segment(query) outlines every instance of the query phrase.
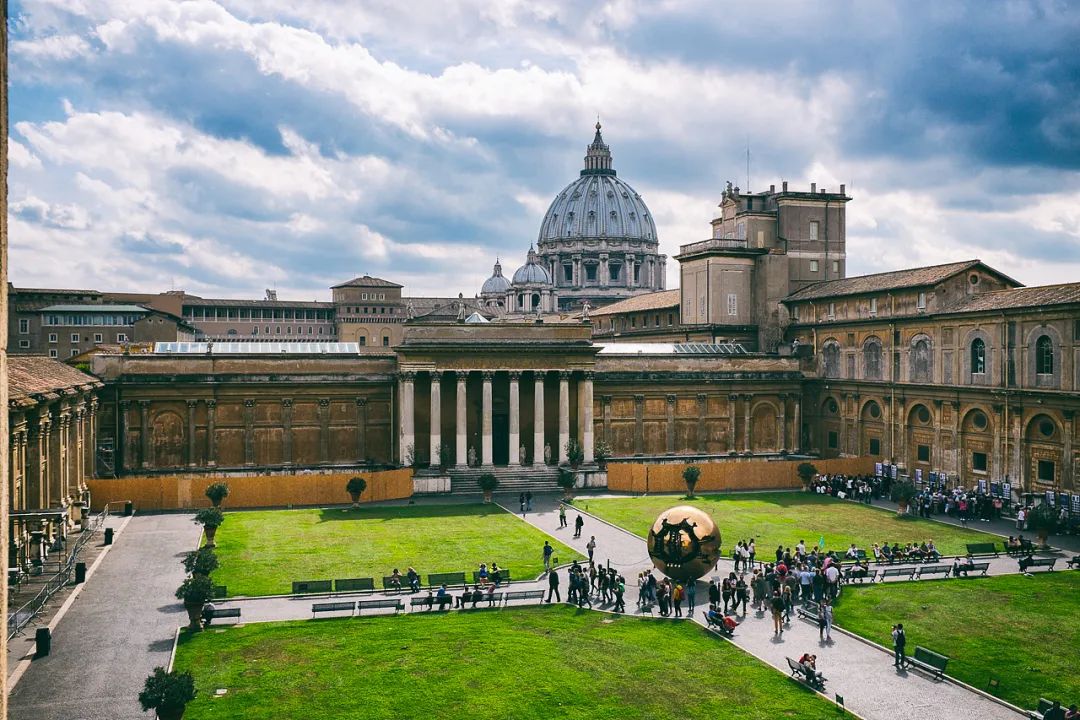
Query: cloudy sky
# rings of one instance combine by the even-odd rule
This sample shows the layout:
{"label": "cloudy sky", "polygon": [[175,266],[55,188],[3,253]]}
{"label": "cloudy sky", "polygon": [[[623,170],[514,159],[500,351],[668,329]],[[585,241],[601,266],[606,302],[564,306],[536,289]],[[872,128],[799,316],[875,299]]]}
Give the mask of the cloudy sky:
{"label": "cloudy sky", "polygon": [[[598,114],[620,174],[644,196],[657,222],[663,252],[705,237],[725,180],[746,188],[746,146],[750,146],[752,191],[786,179],[794,186],[849,187],[849,275],[979,257],[1028,284],[1080,280],[1080,6],[1063,2],[938,2],[934,3],[824,2],[539,1],[179,0],[32,0],[11,7],[11,276],[16,285],[152,291],[179,288],[207,296],[253,296],[272,286],[284,297],[326,299],[329,286],[365,272],[404,283],[409,294],[475,293],[498,254],[511,269],[521,262],[551,198],[577,175]],[[677,286],[677,263],[672,262],[668,286]]]}

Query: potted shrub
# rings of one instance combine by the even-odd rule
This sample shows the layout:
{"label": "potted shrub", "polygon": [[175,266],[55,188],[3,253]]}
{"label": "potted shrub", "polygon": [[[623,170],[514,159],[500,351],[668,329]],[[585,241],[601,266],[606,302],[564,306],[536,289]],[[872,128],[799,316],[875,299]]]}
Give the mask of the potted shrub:
{"label": "potted shrub", "polygon": [[366,490],[367,484],[365,479],[360,476],[354,476],[347,481],[346,490],[350,497],[354,508],[359,506],[359,500],[362,493]]}
{"label": "potted shrub", "polygon": [[567,441],[565,448],[568,463],[574,468],[578,468],[584,460],[584,452],[582,447],[576,439],[572,438]]}
{"label": "potted shrub", "polygon": [[205,494],[210,500],[215,508],[220,507],[222,501],[229,495],[229,487],[227,483],[223,482],[215,482],[206,487]]}
{"label": "potted shrub", "polygon": [[570,470],[561,467],[558,472],[557,483],[562,489],[564,498],[570,499],[573,489],[576,483],[576,474]]}
{"label": "potted shrub", "polygon": [[612,455],[612,449],[610,445],[603,440],[599,440],[594,445],[594,458],[601,470],[606,470],[607,461]]}
{"label": "potted shrub", "polygon": [[203,547],[187,553],[182,561],[182,564],[186,572],[192,575],[205,577],[209,577],[212,572],[218,568],[219,562],[216,555],[210,547]]}
{"label": "potted shrub", "polygon": [[438,466],[441,471],[445,471],[449,466],[451,462],[451,449],[449,443],[440,443],[437,447]]}
{"label": "potted shrub", "polygon": [[818,475],[818,470],[812,463],[806,462],[801,462],[796,469],[797,474],[804,486],[804,490],[808,491],[811,482],[816,475]]}
{"label": "potted shrub", "polygon": [[898,504],[897,515],[902,515],[906,514],[911,500],[915,498],[917,494],[917,490],[913,482],[908,479],[902,479],[893,484],[890,496],[892,500]]}
{"label": "potted shrub", "polygon": [[1039,546],[1046,549],[1048,536],[1057,529],[1057,514],[1053,508],[1044,503],[1038,506],[1027,513],[1026,519],[1028,528],[1035,533],[1039,540]]}
{"label": "potted shrub", "polygon": [[193,631],[201,630],[201,612],[204,605],[213,598],[213,587],[209,577],[193,575],[185,580],[177,590],[175,594],[177,598],[182,601],[189,617],[189,629]]}
{"label": "potted shrub", "polygon": [[687,488],[687,494],[690,498],[694,497],[694,491],[697,483],[700,477],[701,472],[699,467],[695,465],[690,465],[683,469],[682,476]]}
{"label": "potted shrub", "polygon": [[161,666],[154,668],[153,674],[146,678],[143,691],[139,694],[138,699],[143,711],[155,710],[159,720],[179,720],[183,715],[186,705],[196,697],[193,675],[189,672],[167,671]]}
{"label": "potted shrub", "polygon": [[217,529],[223,523],[224,517],[220,509],[212,507],[200,510],[195,516],[194,522],[203,525],[208,547],[215,547],[214,541]]}
{"label": "potted shrub", "polygon": [[492,500],[492,494],[498,485],[498,479],[493,473],[484,473],[478,479],[478,483],[483,493],[483,498],[485,503],[490,503]]}

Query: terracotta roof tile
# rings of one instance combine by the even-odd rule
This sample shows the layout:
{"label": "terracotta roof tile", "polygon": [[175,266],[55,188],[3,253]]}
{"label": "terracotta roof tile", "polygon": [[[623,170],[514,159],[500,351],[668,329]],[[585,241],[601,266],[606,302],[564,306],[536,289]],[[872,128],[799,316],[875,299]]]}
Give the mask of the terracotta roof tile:
{"label": "terracotta roof tile", "polygon": [[1029,287],[987,292],[971,295],[946,308],[946,312],[968,312],[991,311],[1017,308],[1036,307],[1080,303],[1080,283],[1065,284]]}
{"label": "terracotta roof tile", "polygon": [[71,388],[101,384],[96,378],[56,360],[42,356],[25,355],[27,356],[9,356],[8,364],[9,400],[15,401],[36,395]]}
{"label": "terracotta roof tile", "polygon": [[680,305],[680,289],[670,289],[631,297],[591,311],[591,316],[604,316],[632,312],[672,308]]}
{"label": "terracotta roof tile", "polygon": [[785,298],[786,302],[871,293],[896,289],[932,286],[948,278],[977,266],[994,273],[1016,285],[1020,284],[976,259],[966,261],[933,266],[919,267],[889,272],[858,276],[816,283],[795,292]]}
{"label": "terracotta roof tile", "polygon": [[404,286],[386,280],[365,275],[334,286],[332,288],[351,287],[377,287],[400,288]]}

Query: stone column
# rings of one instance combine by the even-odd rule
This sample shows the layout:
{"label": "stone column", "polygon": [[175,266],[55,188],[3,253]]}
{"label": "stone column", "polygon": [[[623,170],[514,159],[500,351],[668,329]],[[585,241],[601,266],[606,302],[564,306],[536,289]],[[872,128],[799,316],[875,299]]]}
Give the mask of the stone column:
{"label": "stone column", "polygon": [[[88,477],[97,477],[97,438],[96,423],[99,405],[96,397],[92,397],[90,403],[88,417],[88,437],[86,445],[87,449],[87,457],[86,462]],[[89,508],[89,491],[86,489],[86,499]]]}
{"label": "stone column", "polygon": [[468,371],[458,370],[456,374],[457,385],[455,398],[456,406],[456,457],[455,462],[457,467],[466,467],[468,454],[467,445],[467,390],[466,386]]}
{"label": "stone column", "polygon": [[68,457],[71,416],[69,409],[61,409],[59,416],[59,427],[56,437],[57,448],[58,494],[62,505],[65,505],[70,497],[70,470]]}
{"label": "stone column", "polygon": [[595,459],[594,455],[593,384],[594,376],[592,372],[585,372],[579,391],[579,397],[583,398],[581,402],[583,409],[581,424],[582,430],[583,462],[591,465]]}
{"label": "stone column", "polygon": [[631,254],[626,254],[624,259],[625,287],[630,288],[634,287],[634,268],[636,264],[635,255]]}
{"label": "stone column", "polygon": [[293,462],[293,398],[284,398],[281,400],[283,433],[282,440],[282,461],[284,465],[291,465]]}
{"label": "stone column", "polygon": [[520,371],[511,371],[509,375],[509,442],[508,465],[517,466],[521,464],[520,451],[520,402],[519,391]]}
{"label": "stone column", "polygon": [[787,394],[780,394],[778,398],[779,412],[777,417],[778,431],[777,435],[779,446],[779,450],[783,451],[788,450],[788,439],[786,413],[787,398]]}
{"label": "stone column", "polygon": [[367,461],[366,446],[367,406],[367,398],[356,398],[355,402],[357,407],[357,462],[363,463]]}
{"label": "stone column", "polygon": [[437,371],[430,371],[431,380],[430,389],[430,443],[429,447],[430,453],[430,467],[440,467],[440,456],[442,440],[441,435],[441,373]]}
{"label": "stone column", "polygon": [[493,464],[492,423],[493,418],[492,397],[492,382],[494,373],[486,370],[482,375],[482,415],[481,419],[482,433],[481,443],[482,447],[482,465],[488,467]]}
{"label": "stone column", "polygon": [[559,466],[567,462],[566,446],[570,440],[569,427],[569,385],[570,371],[559,371],[559,420],[558,451],[557,455]]}
{"label": "stone column", "polygon": [[77,500],[82,500],[82,491],[85,486],[85,450],[84,445],[85,439],[86,405],[82,404],[75,409],[74,440],[74,451],[72,455],[73,477],[73,494]]}
{"label": "stone column", "polygon": [[603,439],[609,447],[612,445],[611,428],[611,407],[612,395],[602,395],[602,402]]}
{"label": "stone column", "polygon": [[[1073,444],[1075,411],[1066,409],[1063,413],[1064,420],[1063,453],[1061,467],[1062,467],[1059,485],[1063,487],[1074,480]],[[1078,492],[1074,484],[1072,492]]]}
{"label": "stone column", "polygon": [[931,469],[936,471],[942,468],[942,432],[941,421],[943,410],[943,401],[939,400],[934,400],[935,409],[934,420],[934,437],[931,458]]}
{"label": "stone column", "polygon": [[599,266],[598,271],[599,275],[598,279],[600,287],[605,288],[609,285],[609,278],[608,253],[601,253],[599,257]]}
{"label": "stone column", "polygon": [[845,393],[837,393],[839,398],[838,403],[839,412],[838,413],[839,418],[838,431],[839,434],[837,448],[838,455],[843,456],[847,451],[847,420],[849,400],[849,394]]}
{"label": "stone column", "polygon": [[317,413],[320,429],[320,435],[319,462],[324,464],[329,462],[329,449],[330,427],[329,429],[330,414],[329,410],[330,402],[330,398],[321,398],[318,400]]}
{"label": "stone column", "polygon": [[573,287],[577,288],[583,286],[582,267],[582,258],[580,254],[574,254],[572,257],[572,263]]}
{"label": "stone column", "polygon": [[207,412],[207,436],[206,440],[207,448],[207,465],[211,467],[216,466],[216,405],[217,401],[213,399],[206,400]]}
{"label": "stone column", "polygon": [[675,394],[669,394],[666,396],[667,404],[666,429],[666,454],[674,454],[675,450],[675,414],[677,398]]}
{"label": "stone column", "polygon": [[729,403],[728,407],[729,413],[729,439],[728,448],[729,452],[736,452],[737,427],[736,424],[738,394],[728,394]]}
{"label": "stone column", "polygon": [[244,461],[246,465],[255,465],[254,431],[254,409],[257,401],[251,397],[243,401],[244,439]]}
{"label": "stone column", "polygon": [[634,396],[635,406],[634,452],[637,456],[644,454],[644,438],[643,427],[644,405],[644,395],[638,394]]}
{"label": "stone column", "polygon": [[412,453],[415,459],[415,441],[414,382],[415,374],[411,372],[406,372],[401,374],[402,380],[402,389],[400,405],[400,464],[406,467],[409,463],[410,446],[412,446]]}
{"label": "stone column", "polygon": [[751,453],[751,410],[752,394],[743,394],[744,405],[744,452]]}
{"label": "stone column", "polygon": [[187,465],[193,468],[196,464],[196,449],[195,442],[196,430],[195,413],[198,400],[190,399],[186,401],[187,411]]}
{"label": "stone column", "polygon": [[537,369],[534,373],[534,444],[533,465],[540,465],[544,464],[545,436],[545,413],[544,382],[546,371]]}
{"label": "stone column", "polygon": [[48,470],[49,437],[51,422],[51,415],[46,412],[39,416],[36,430],[33,437],[36,447],[36,451],[31,459],[29,473],[30,488],[28,494],[28,504],[35,508],[45,508],[49,507],[47,474]]}
{"label": "stone column", "polygon": [[140,416],[140,440],[141,466],[143,469],[152,467],[153,463],[151,452],[151,431],[149,425],[149,400],[139,400]]}
{"label": "stone column", "polygon": [[801,451],[802,447],[801,419],[800,415],[801,405],[801,399],[797,394],[792,397],[793,403],[792,421],[793,429],[794,441],[791,449],[797,452]]}
{"label": "stone column", "polygon": [[849,442],[849,446],[854,456],[861,456],[861,423],[860,394],[857,392],[852,394],[854,402],[853,423],[853,437]]}

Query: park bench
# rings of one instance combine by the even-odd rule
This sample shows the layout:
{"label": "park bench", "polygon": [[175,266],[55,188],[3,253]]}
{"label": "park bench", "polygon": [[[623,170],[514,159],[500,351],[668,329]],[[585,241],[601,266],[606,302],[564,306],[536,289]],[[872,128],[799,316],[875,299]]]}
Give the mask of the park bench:
{"label": "park bench", "polygon": [[1018,547],[1014,547],[1010,548],[1007,542],[1002,543],[1007,555],[1013,556],[1034,551],[1034,546],[1029,539],[1023,539]]}
{"label": "park bench", "polygon": [[407,577],[403,575],[399,577],[399,585],[395,585],[394,580],[394,576],[382,576],[382,586],[385,591],[390,592],[409,592],[411,589]]}
{"label": "park bench", "polygon": [[454,572],[450,573],[437,573],[428,575],[428,586],[435,587],[445,585],[449,587],[460,586],[464,587],[466,584],[466,576],[464,572]]}
{"label": "park bench", "polygon": [[879,582],[884,582],[885,579],[889,577],[905,577],[910,580],[913,576],[917,568],[911,567],[905,568],[885,568],[881,569],[880,574],[875,580]]}
{"label": "park bench", "polygon": [[992,555],[996,557],[999,556],[995,542],[989,542],[985,543],[972,543],[966,544],[967,553],[973,555]]}
{"label": "park bench", "polygon": [[332,591],[332,581],[328,580],[321,580],[317,581],[292,581],[292,594],[302,594],[323,593],[330,594]]}
{"label": "park bench", "polygon": [[241,615],[241,608],[237,607],[231,608],[216,608],[211,619],[213,622],[223,618],[235,618],[238,622]]}
{"label": "park bench", "polygon": [[[510,581],[510,571],[504,568],[500,568],[499,572],[500,574],[500,584],[509,583]],[[473,584],[480,584],[481,582],[479,571],[473,571],[472,574],[473,580]],[[489,571],[488,577],[488,581],[492,582],[492,575]]]}
{"label": "park bench", "polygon": [[866,551],[861,549],[856,549],[856,556],[859,561],[867,560],[867,555]]}
{"label": "park bench", "polygon": [[227,586],[223,585],[213,585],[212,590],[212,599],[223,599],[227,597]]}
{"label": "park bench", "polygon": [[941,680],[949,660],[948,657],[935,652],[921,646],[916,646],[914,655],[907,658],[909,663],[932,674],[937,679]]}
{"label": "park bench", "polygon": [[373,578],[354,578],[350,579],[334,579],[334,592],[356,592],[369,591],[373,592],[375,589]]}
{"label": "park bench", "polygon": [[312,610],[313,617],[319,613],[334,612],[342,612],[347,611],[352,614],[356,606],[356,602],[329,602],[325,603],[313,603]]}
{"label": "park bench", "polygon": [[921,579],[925,576],[939,574],[947,578],[951,572],[951,565],[925,565],[917,568],[916,575],[916,579]]}
{"label": "park bench", "polygon": [[421,607],[427,610],[437,609],[441,610],[452,606],[453,602],[453,598],[447,595],[441,604],[437,597],[417,596],[410,598],[410,607],[414,608]]}
{"label": "park bench", "polygon": [[[482,598],[474,605],[470,599],[470,604],[468,609],[483,609],[483,607],[492,608],[496,607],[502,604],[504,593],[502,592],[491,593],[490,597],[487,593],[484,593]],[[486,606],[482,604],[486,602]],[[462,609],[466,609],[463,605]]]}
{"label": "park bench", "polygon": [[1043,720],[1045,713],[1052,708],[1053,702],[1046,698],[1040,698],[1038,702],[1037,710],[1028,713],[1028,717],[1032,720]]}
{"label": "park bench", "polygon": [[[785,657],[791,673],[791,677],[801,681],[816,689],[823,691],[825,683],[828,680],[822,675],[789,657]],[[814,681],[809,680],[811,677],[810,672],[813,672]]]}
{"label": "park bench", "polygon": [[1046,567],[1049,571],[1053,571],[1056,562],[1056,558],[1034,558],[1027,563],[1027,569],[1028,571],[1036,567]]}
{"label": "park bench", "polygon": [[545,594],[545,590],[529,590],[527,591],[508,591],[504,593],[504,599],[507,604],[513,600],[542,600]]}
{"label": "park bench", "polygon": [[730,629],[722,622],[715,621],[710,617],[708,610],[702,611],[706,622],[706,628],[718,632],[724,636],[729,638],[733,637],[733,630]]}
{"label": "park bench", "polygon": [[1078,555],[1067,561],[1067,566],[1071,569],[1080,569],[1080,555]]}
{"label": "park bench", "polygon": [[[987,575],[990,564],[989,562],[976,562],[967,568],[964,576],[967,577],[974,572],[978,572],[982,575]],[[963,566],[961,566],[960,571],[964,572]]]}
{"label": "park bench", "polygon": [[812,622],[816,625],[818,622],[818,616],[819,606],[817,602],[809,601],[804,605],[797,606],[796,611],[799,618]]}
{"label": "park bench", "polygon": [[395,613],[399,611],[403,611],[405,607],[404,603],[399,599],[381,599],[377,600],[356,601],[356,605],[357,615],[361,614],[364,609],[393,609]]}

